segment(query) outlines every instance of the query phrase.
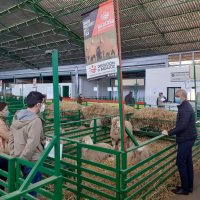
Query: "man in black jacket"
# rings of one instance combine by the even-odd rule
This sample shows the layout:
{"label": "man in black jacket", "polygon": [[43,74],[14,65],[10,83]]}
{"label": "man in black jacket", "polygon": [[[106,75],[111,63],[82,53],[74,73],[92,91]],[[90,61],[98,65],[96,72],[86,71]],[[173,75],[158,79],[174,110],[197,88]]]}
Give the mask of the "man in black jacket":
{"label": "man in black jacket", "polygon": [[175,192],[173,193],[187,195],[190,193],[188,192],[193,192],[193,186],[194,174],[192,156],[192,148],[197,138],[196,122],[195,118],[195,114],[193,109],[190,103],[186,100],[187,98],[187,94],[185,90],[180,90],[176,92],[175,97],[175,101],[180,104],[178,107],[178,111],[177,118],[176,127],[168,132],[165,129],[162,133],[162,134],[172,136],[172,135],[176,135],[176,142],[178,145],[177,157],[176,164],[178,168],[181,180],[181,187],[177,187],[177,189],[172,191]]}
{"label": "man in black jacket", "polygon": [[125,100],[126,104],[130,105],[131,103],[132,105],[135,104],[135,100],[132,96],[132,92],[130,91],[128,95],[125,96]]}

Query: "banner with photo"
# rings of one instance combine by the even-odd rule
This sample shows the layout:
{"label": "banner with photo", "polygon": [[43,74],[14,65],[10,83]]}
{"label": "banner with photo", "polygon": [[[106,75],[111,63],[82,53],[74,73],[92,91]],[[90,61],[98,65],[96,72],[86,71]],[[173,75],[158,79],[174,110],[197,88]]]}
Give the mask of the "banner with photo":
{"label": "banner with photo", "polygon": [[87,76],[88,81],[97,80],[103,78],[115,78],[117,75],[117,67],[119,63],[117,40],[114,9],[113,0],[108,1],[103,3],[98,6],[98,7],[91,10],[86,13],[82,14],[83,22],[84,39],[85,51],[86,66]]}

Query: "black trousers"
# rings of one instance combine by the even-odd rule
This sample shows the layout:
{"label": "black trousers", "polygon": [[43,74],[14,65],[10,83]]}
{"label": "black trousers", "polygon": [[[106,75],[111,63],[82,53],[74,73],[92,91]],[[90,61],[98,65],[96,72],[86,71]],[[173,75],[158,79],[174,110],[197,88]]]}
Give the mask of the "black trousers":
{"label": "black trousers", "polygon": [[[8,172],[8,160],[1,157],[0,158],[0,169],[4,170],[4,171]],[[8,180],[7,179],[7,178],[1,175],[0,174],[0,179],[4,181]],[[4,185],[3,187],[0,183],[0,189],[3,190],[4,190]]]}
{"label": "black trousers", "polygon": [[192,148],[195,142],[196,141],[189,141],[179,144],[178,145],[178,151],[176,164],[178,168],[180,176],[181,182],[181,186],[183,190],[188,191],[190,190],[188,189],[193,189],[194,175],[193,165],[192,154]]}

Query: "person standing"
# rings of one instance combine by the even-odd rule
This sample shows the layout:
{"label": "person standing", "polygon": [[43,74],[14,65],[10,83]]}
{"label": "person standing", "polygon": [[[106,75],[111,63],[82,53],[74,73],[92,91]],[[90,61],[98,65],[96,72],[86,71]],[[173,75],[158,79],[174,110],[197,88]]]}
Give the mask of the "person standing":
{"label": "person standing", "polygon": [[197,138],[196,122],[195,118],[195,114],[193,109],[190,103],[186,100],[187,98],[187,94],[185,90],[180,90],[176,92],[175,97],[175,102],[181,104],[179,105],[178,106],[178,111],[177,118],[176,127],[168,132],[165,130],[162,131],[162,134],[170,136],[175,135],[176,135],[176,143],[178,143],[178,147],[176,164],[178,168],[180,176],[181,182],[181,186],[177,187],[177,189],[172,191],[176,194],[183,195],[187,195],[190,193],[188,192],[193,192],[193,188],[194,174],[192,156],[192,148]]}
{"label": "person standing", "polygon": [[[44,95],[39,92],[34,91],[29,93],[27,97],[27,109],[24,109],[16,113],[13,120],[10,131],[9,145],[10,149],[10,155],[16,157],[20,158],[36,163],[42,154],[44,150],[44,134],[45,136],[44,127],[44,121],[41,116],[36,114],[43,112],[45,108],[44,101]],[[26,179],[30,172],[31,172],[32,168],[26,166],[22,166],[22,172],[25,179]],[[35,183],[40,181],[42,176],[42,172],[37,172],[31,183]],[[28,193],[37,198],[37,193],[34,191]]]}
{"label": "person standing", "polygon": [[[8,106],[7,106],[6,102],[0,102],[0,152],[2,153],[9,154],[8,141],[9,141],[10,129],[7,121],[6,118],[7,117],[9,116]],[[8,172],[8,160],[4,158],[0,157],[0,169],[4,171]],[[0,179],[4,181],[5,181],[8,179],[4,176],[0,175]],[[3,187],[0,183],[0,189],[3,190],[4,190],[4,185]]]}
{"label": "person standing", "polygon": [[82,104],[82,94],[80,94],[78,98],[78,103],[81,104]]}
{"label": "person standing", "polygon": [[157,107],[160,108],[165,108],[165,104],[167,101],[167,100],[165,96],[164,97],[162,91],[161,93],[160,91],[159,96],[157,99]]}
{"label": "person standing", "polygon": [[133,104],[131,105],[135,104],[135,100],[132,96],[132,92],[130,91],[128,95],[125,96],[125,100],[126,104],[129,104],[127,105],[131,104]]}

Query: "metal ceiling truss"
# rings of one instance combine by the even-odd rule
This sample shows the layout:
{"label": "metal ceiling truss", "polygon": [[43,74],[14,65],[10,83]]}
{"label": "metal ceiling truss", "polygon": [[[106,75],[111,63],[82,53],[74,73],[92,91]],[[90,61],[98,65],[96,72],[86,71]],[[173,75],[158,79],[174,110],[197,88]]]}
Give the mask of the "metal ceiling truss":
{"label": "metal ceiling truss", "polygon": [[[25,18],[20,22],[6,27],[6,23],[0,24],[0,37],[9,38],[8,40],[1,40],[0,45],[0,56],[8,57],[8,60],[0,60],[0,68],[7,66],[12,62],[16,63],[16,67],[29,67],[33,68],[51,65],[51,60],[43,52],[50,48],[55,48],[59,50],[59,63],[62,64],[66,63],[85,62],[81,21],[79,16],[81,12],[98,5],[107,0],[84,0],[62,7],[55,5],[56,9],[52,10],[47,6],[47,2],[43,2],[43,0],[18,0],[19,3],[1,12],[0,13],[0,20],[5,19],[10,15],[17,15],[19,10],[20,15],[24,9],[34,13],[30,15],[31,19]],[[199,0],[170,1],[168,0],[155,0],[148,2],[142,3],[138,0],[138,3],[127,2],[120,0],[121,26],[121,36],[123,44],[122,49],[123,58],[144,56],[149,55],[155,55],[167,53],[171,53],[171,51],[176,51],[176,47],[179,51],[192,50],[200,43],[200,37],[198,33],[200,29],[199,21],[200,21],[198,6],[195,7],[195,3]],[[40,30],[41,24],[45,24],[44,28]],[[37,31],[30,34],[32,29]],[[69,16],[69,20],[64,17]],[[57,4],[56,1],[51,3]],[[79,14],[74,14],[79,11]],[[180,46],[184,49],[179,49]],[[25,44],[28,42],[30,45]]]}
{"label": "metal ceiling truss", "polygon": [[71,42],[76,44],[80,46],[81,47],[83,47],[83,42],[81,38],[77,35],[75,34],[71,31],[63,24],[53,17],[52,16],[49,12],[46,11],[36,3],[34,1],[30,0],[29,1],[19,0],[22,3],[32,10],[39,16],[41,17],[55,28],[60,32],[62,33],[69,38]]}
{"label": "metal ceiling truss", "polygon": [[1,55],[10,59],[10,60],[23,64],[21,65],[27,68],[28,67],[32,68],[36,68],[36,66],[31,63],[25,61],[25,59],[19,57],[12,54],[10,54],[5,50],[0,48],[0,55]]}

